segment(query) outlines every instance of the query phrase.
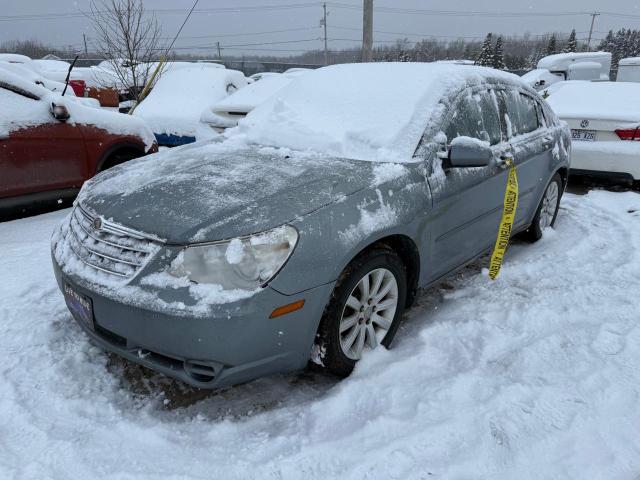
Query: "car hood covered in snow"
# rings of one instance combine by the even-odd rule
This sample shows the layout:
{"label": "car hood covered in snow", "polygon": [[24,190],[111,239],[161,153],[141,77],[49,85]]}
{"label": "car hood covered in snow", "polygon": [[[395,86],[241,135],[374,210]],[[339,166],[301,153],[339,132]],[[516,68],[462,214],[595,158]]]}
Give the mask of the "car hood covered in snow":
{"label": "car hood covered in snow", "polygon": [[80,204],[86,209],[105,218],[137,230],[159,236],[170,243],[181,244],[220,240],[259,232],[283,224],[345,197],[371,184],[374,180],[374,163],[361,161],[321,157],[280,149],[226,145],[218,143],[199,143],[138,159],[106,171],[87,183],[79,197]]}

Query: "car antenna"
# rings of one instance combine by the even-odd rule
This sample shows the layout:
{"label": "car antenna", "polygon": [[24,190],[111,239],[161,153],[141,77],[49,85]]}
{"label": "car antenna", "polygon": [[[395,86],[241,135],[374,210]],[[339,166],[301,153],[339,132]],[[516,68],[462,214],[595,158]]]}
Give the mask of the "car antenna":
{"label": "car antenna", "polygon": [[71,72],[77,61],[80,55],[76,55],[73,61],[68,70],[65,81],[65,87],[62,93],[62,96],[64,96],[67,90],[69,82]]}

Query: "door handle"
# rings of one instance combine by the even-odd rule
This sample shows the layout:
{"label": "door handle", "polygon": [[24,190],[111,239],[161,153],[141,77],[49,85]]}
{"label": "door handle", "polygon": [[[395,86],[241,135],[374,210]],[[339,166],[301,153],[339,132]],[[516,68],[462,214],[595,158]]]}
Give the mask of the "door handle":
{"label": "door handle", "polygon": [[553,137],[552,137],[547,136],[543,137],[543,146],[545,149],[549,149],[553,145],[554,139]]}

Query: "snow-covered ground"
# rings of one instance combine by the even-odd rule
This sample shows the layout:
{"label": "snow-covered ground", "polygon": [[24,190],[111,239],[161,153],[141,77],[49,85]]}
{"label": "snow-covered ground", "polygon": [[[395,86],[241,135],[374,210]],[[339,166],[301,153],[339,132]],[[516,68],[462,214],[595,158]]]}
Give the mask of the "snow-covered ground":
{"label": "snow-covered ground", "polygon": [[90,345],[67,311],[52,274],[49,255],[49,234],[66,210],[0,225],[0,479],[331,479],[631,479],[640,477],[640,194],[593,191],[586,196],[566,195],[556,229],[534,246],[516,242],[509,250],[500,278],[492,284],[476,265],[419,296],[418,303],[408,314],[391,351],[379,350],[367,356],[344,382],[313,372],[263,379],[216,394],[193,390],[110,356]]}

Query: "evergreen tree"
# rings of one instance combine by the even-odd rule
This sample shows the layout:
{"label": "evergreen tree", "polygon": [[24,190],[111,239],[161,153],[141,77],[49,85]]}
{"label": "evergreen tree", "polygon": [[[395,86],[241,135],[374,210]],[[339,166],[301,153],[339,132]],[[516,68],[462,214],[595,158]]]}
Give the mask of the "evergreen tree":
{"label": "evergreen tree", "polygon": [[558,53],[557,48],[557,41],[555,33],[550,37],[547,47],[546,51],[546,55],[552,55]]}
{"label": "evergreen tree", "polygon": [[492,33],[488,33],[485,39],[481,49],[480,53],[477,58],[475,64],[482,66],[492,66],[493,60]]}
{"label": "evergreen tree", "polygon": [[564,52],[571,53],[576,52],[577,50],[577,46],[576,33],[575,29],[572,29],[572,30],[569,37],[567,45],[564,50]]}
{"label": "evergreen tree", "polygon": [[474,50],[473,45],[470,43],[466,43],[464,48],[463,55],[463,59],[471,59],[475,57],[476,56]]}
{"label": "evergreen tree", "polygon": [[506,67],[504,59],[503,40],[502,36],[498,36],[492,55],[492,67],[503,71]]}

